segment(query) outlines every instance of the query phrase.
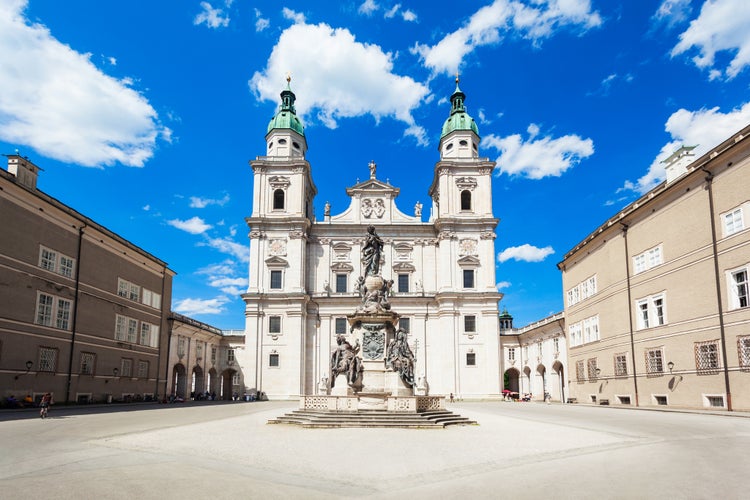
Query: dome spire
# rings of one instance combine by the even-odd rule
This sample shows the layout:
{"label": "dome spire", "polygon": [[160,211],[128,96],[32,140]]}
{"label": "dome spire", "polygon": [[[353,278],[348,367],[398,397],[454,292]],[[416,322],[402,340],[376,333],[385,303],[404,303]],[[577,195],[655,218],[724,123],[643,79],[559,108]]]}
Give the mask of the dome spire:
{"label": "dome spire", "polygon": [[474,132],[477,136],[479,135],[477,126],[473,118],[467,112],[464,103],[466,97],[459,87],[460,78],[457,72],[455,76],[456,88],[450,98],[451,106],[450,115],[444,124],[441,136],[441,139],[450,133],[457,130],[468,130]]}
{"label": "dome spire", "polygon": [[304,136],[304,128],[296,113],[295,105],[296,97],[291,88],[291,74],[287,71],[286,80],[287,84],[285,89],[280,93],[281,101],[281,105],[279,109],[268,125],[268,132],[274,129],[291,129],[303,136]]}

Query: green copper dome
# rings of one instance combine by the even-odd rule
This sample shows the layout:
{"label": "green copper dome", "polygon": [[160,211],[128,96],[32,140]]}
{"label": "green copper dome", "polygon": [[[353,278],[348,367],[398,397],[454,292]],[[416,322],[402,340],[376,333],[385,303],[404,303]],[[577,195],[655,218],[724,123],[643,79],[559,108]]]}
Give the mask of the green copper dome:
{"label": "green copper dome", "polygon": [[267,133],[269,133],[274,129],[290,129],[304,136],[304,127],[296,114],[294,103],[296,98],[290,87],[290,79],[288,76],[287,81],[287,88],[280,93],[282,103],[279,110],[269,123]]}
{"label": "green copper dome", "polygon": [[458,86],[459,81],[456,77],[456,89],[450,99],[452,107],[450,115],[443,125],[441,139],[450,133],[457,130],[472,130],[477,136],[479,135],[478,128],[473,118],[467,113],[464,105],[465,95]]}

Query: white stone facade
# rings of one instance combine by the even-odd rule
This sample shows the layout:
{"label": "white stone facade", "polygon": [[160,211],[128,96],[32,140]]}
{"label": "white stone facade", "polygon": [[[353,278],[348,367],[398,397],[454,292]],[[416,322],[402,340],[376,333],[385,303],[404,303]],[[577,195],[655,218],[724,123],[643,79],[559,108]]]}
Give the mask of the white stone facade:
{"label": "white stone facade", "polygon": [[[346,318],[362,303],[356,288],[357,279],[365,274],[361,257],[366,228],[372,224],[384,243],[380,268],[383,279],[393,280],[390,304],[409,333],[409,344],[416,357],[416,376],[427,394],[452,394],[465,398],[499,398],[502,388],[498,334],[498,302],[503,296],[497,292],[494,261],[496,219],[492,212],[491,174],[495,163],[477,155],[478,136],[471,130],[453,130],[441,138],[441,157],[433,169],[434,177],[429,192],[433,203],[429,220],[423,222],[420,207],[415,207],[413,217],[401,211],[395,203],[400,189],[378,179],[375,164],[371,162],[369,179],[347,188],[351,204],[342,212],[331,216],[328,205],[322,222],[312,217],[312,203],[316,193],[312,168],[303,155],[307,148],[305,137],[297,130],[272,128],[266,137],[268,155],[250,162],[254,172],[253,213],[246,220],[250,230],[249,288],[243,298],[246,303],[245,339],[248,365],[243,368],[245,385],[276,399],[325,394],[331,356],[337,333],[349,334]],[[285,155],[273,145],[281,140],[298,146],[296,155]],[[447,156],[460,147],[467,150],[458,155]]]}

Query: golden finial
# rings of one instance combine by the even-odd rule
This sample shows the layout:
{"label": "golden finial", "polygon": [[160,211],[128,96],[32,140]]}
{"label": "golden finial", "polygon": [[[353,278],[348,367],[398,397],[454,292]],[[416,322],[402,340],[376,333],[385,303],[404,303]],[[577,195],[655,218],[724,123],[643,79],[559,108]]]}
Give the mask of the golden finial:
{"label": "golden finial", "polygon": [[288,70],[286,76],[286,80],[289,84],[291,80],[291,74]]}
{"label": "golden finial", "polygon": [[459,79],[459,74],[457,71],[455,74],[455,80],[457,85],[458,85],[460,78]]}

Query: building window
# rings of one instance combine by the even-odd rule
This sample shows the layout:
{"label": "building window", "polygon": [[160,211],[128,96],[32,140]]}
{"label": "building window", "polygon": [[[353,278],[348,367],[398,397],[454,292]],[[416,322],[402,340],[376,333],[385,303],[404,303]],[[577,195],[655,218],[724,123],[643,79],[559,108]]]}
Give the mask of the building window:
{"label": "building window", "polygon": [[139,361],[138,368],[138,377],[141,378],[148,378],[149,365],[149,361]]}
{"label": "building window", "polygon": [[615,376],[627,376],[628,372],[627,371],[627,355],[624,353],[618,353],[620,354],[615,354],[614,359],[614,370]]}
{"label": "building window", "polygon": [[48,271],[56,273],[69,278],[72,278],[76,261],[74,259],[48,248],[40,246],[39,267]]}
{"label": "building window", "polygon": [[125,298],[138,302],[140,302],[141,290],[140,286],[123,279],[118,278],[118,295]]}
{"label": "building window", "polygon": [[348,333],[347,332],[347,319],[343,317],[337,317],[339,318],[335,318],[335,334],[339,335]]}
{"label": "building window", "polygon": [[278,367],[280,366],[279,359],[279,354],[275,353],[270,353],[269,356],[269,367]]}
{"label": "building window", "polygon": [[236,372],[236,373],[233,374],[232,379],[232,384],[233,386],[237,386],[240,385],[240,374]]}
{"label": "building window", "polygon": [[595,275],[584,280],[568,290],[566,295],[568,306],[571,306],[596,294],[597,292],[597,276]]}
{"label": "building window", "polygon": [[229,363],[233,363],[235,360],[235,351],[233,348],[229,348],[228,350],[227,348],[227,362]]}
{"label": "building window", "polygon": [[183,337],[178,337],[178,345],[177,352],[179,357],[181,357],[185,356],[186,352],[187,344],[187,339]]}
{"label": "building window", "polygon": [[659,395],[653,395],[656,404],[659,405],[668,405],[668,400],[667,396]]}
{"label": "building window", "polygon": [[273,196],[273,210],[283,210],[285,207],[285,194],[283,189],[275,189]]}
{"label": "building window", "polygon": [[734,234],[744,229],[743,214],[742,208],[740,207],[722,216],[723,220],[724,235],[727,236]]}
{"label": "building window", "polygon": [[553,344],[554,354],[558,354],[560,352],[559,347],[559,337],[555,337],[554,339],[553,337]]}
{"label": "building window", "polygon": [[474,276],[474,269],[463,269],[463,287],[468,289],[472,289],[475,287]]}
{"label": "building window", "polygon": [[663,263],[662,250],[662,246],[660,245],[648,250],[638,255],[633,258],[634,264],[634,273],[637,274],[655,267]]}
{"label": "building window", "polygon": [[270,275],[270,289],[282,289],[282,270],[271,270]]}
{"label": "building window", "polygon": [[142,288],[142,304],[152,307],[156,309],[161,309],[161,294]]}
{"label": "building window", "polygon": [[576,381],[581,382],[585,381],[584,364],[584,360],[580,360],[576,362]]}
{"label": "building window", "polygon": [[82,352],[80,358],[80,368],[79,373],[83,375],[93,375],[94,371],[96,355],[93,353],[86,352]]}
{"label": "building window", "polygon": [[473,315],[466,315],[468,316],[464,316],[464,331],[467,333],[475,333],[476,331],[476,317]]}
{"label": "building window", "polygon": [[129,358],[123,358],[121,361],[121,369],[120,373],[122,377],[132,377],[132,370],[133,360]]}
{"label": "building window", "polygon": [[701,342],[695,343],[695,351],[696,369],[700,372],[714,372],[720,368],[719,353],[719,340],[712,340],[714,341]]}
{"label": "building window", "polygon": [[645,351],[646,363],[646,370],[647,374],[663,374],[663,348],[656,348],[654,349],[648,349]]}
{"label": "building window", "polygon": [[347,281],[348,275],[346,274],[336,274],[336,292],[339,293],[346,293],[347,291]]}
{"label": "building window", "polygon": [[281,334],[281,316],[269,316],[269,334]]}
{"label": "building window", "polygon": [[589,358],[587,361],[587,374],[589,380],[595,380],[598,378],[597,367],[597,358]]}
{"label": "building window", "polygon": [[542,357],[543,353],[543,345],[542,341],[538,341],[537,344],[537,355],[538,357]]}
{"label": "building window", "polygon": [[461,192],[461,211],[470,211],[472,208],[472,196],[470,190],[465,190]]}
{"label": "building window", "polygon": [[398,274],[398,292],[403,293],[408,293],[409,291],[409,274]]}
{"label": "building window", "polygon": [[636,305],[638,329],[642,329],[659,326],[667,324],[666,315],[665,294],[659,294],[637,300]]}
{"label": "building window", "polygon": [[158,347],[159,335],[159,326],[151,324],[146,322],[142,322],[141,327],[139,340],[139,344],[145,346],[154,347]]}
{"label": "building window", "polygon": [[586,343],[597,341],[600,339],[599,330],[599,316],[592,316],[594,317],[587,318],[583,320],[583,342]]}
{"label": "building window", "polygon": [[582,322],[578,322],[573,324],[569,325],[569,332],[570,346],[573,347],[583,344],[582,337]]}
{"label": "building window", "polygon": [[469,352],[471,353],[466,353],[466,365],[469,366],[476,366],[476,353]]}
{"label": "building window", "polygon": [[737,338],[738,350],[738,355],[740,368],[745,371],[750,370],[750,336],[741,336]]}
{"label": "building window", "polygon": [[54,348],[44,347],[39,347],[39,372],[55,372],[56,368],[56,363],[57,359],[58,349]]}
{"label": "building window", "polygon": [[214,364],[216,363],[217,357],[217,348],[215,347],[211,347],[211,363]]}
{"label": "building window", "polygon": [[406,331],[407,333],[411,332],[410,325],[410,318],[406,317],[403,317],[399,319],[399,321],[398,326]]}
{"label": "building window", "polygon": [[66,330],[70,329],[70,317],[72,309],[72,301],[40,292],[38,295],[36,311],[36,324]]}
{"label": "building window", "polygon": [[516,359],[516,349],[514,348],[508,348],[508,360],[513,361]]}
{"label": "building window", "polygon": [[735,309],[748,307],[748,267],[746,267],[728,272],[729,295],[730,305],[730,309]]}

